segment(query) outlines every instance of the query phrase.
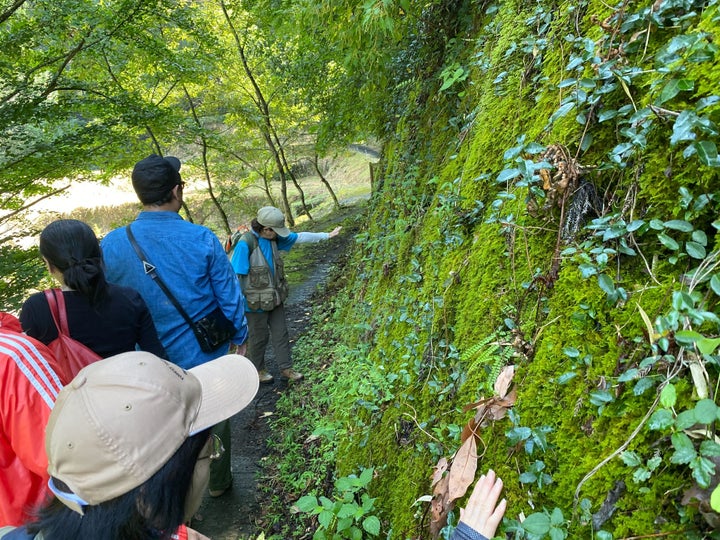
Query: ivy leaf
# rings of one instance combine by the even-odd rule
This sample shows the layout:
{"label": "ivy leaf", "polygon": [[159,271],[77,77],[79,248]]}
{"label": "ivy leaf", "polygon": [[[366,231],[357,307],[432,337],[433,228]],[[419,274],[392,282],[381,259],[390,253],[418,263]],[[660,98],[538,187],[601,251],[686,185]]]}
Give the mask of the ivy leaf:
{"label": "ivy leaf", "polygon": [[710,502],[712,509],[716,511],[716,512],[720,512],[720,483],[713,491],[710,498]]}
{"label": "ivy leaf", "polygon": [[697,121],[697,115],[691,111],[684,110],[677,117],[673,126],[673,133],[670,140],[671,146],[675,146],[678,142],[695,140],[696,136],[692,129]]}
{"label": "ivy leaf", "polygon": [[648,428],[651,430],[656,430],[658,431],[666,429],[674,424],[674,419],[671,411],[667,409],[660,409],[655,411],[651,417],[648,422]]}
{"label": "ivy leaf", "polygon": [[671,437],[672,444],[675,449],[674,453],[671,457],[671,462],[679,464],[688,464],[697,457],[697,453],[692,442],[686,434],[681,432],[673,433]]}
{"label": "ivy leaf", "polygon": [[523,529],[527,532],[535,535],[542,536],[549,532],[551,526],[550,517],[543,513],[532,513],[522,523]]}
{"label": "ivy leaf", "polygon": [[599,123],[602,123],[603,121],[611,119],[617,116],[618,112],[617,110],[613,109],[603,109],[598,113],[598,117],[597,118]]}
{"label": "ivy leaf", "polygon": [[691,145],[697,153],[698,157],[703,164],[707,166],[716,167],[720,166],[720,160],[718,157],[718,151],[714,142],[710,141],[697,141]]}
{"label": "ivy leaf", "polygon": [[711,461],[703,457],[698,456],[690,465],[693,471],[693,476],[701,488],[707,488],[715,472],[715,464]]}
{"label": "ivy leaf", "polygon": [[496,182],[500,183],[505,182],[508,180],[513,179],[520,175],[520,170],[516,168],[512,168],[510,169],[505,169],[499,173]]}
{"label": "ivy leaf", "polygon": [[553,113],[549,120],[550,124],[554,123],[557,119],[565,116],[575,107],[575,103],[571,101],[564,104]]}
{"label": "ivy leaf", "polygon": [[380,521],[376,516],[369,516],[362,522],[363,529],[368,533],[373,536],[379,535],[381,526]]}
{"label": "ivy leaf", "polygon": [[667,384],[662,390],[660,396],[660,403],[666,408],[671,408],[675,406],[676,400],[676,390],[674,384]]}
{"label": "ivy leaf", "polygon": [[705,247],[698,243],[692,241],[688,241],[685,245],[686,252],[692,257],[696,259],[704,259],[706,255],[706,251]]}
{"label": "ivy leaf", "polygon": [[597,269],[594,265],[586,264],[579,264],[578,269],[580,270],[582,278],[585,279],[597,274]]}
{"label": "ivy leaf", "polygon": [[676,251],[680,248],[679,244],[672,238],[664,233],[661,233],[657,235],[660,242],[666,247],[671,250]]}
{"label": "ivy leaf", "polygon": [[720,296],[720,277],[716,274],[714,275],[713,275],[710,281],[710,285],[713,291],[714,291],[716,295]]}
{"label": "ivy leaf", "polygon": [[676,429],[681,430],[688,429],[698,422],[695,415],[695,409],[690,409],[692,410],[687,410],[680,413],[675,420],[675,425]]}
{"label": "ivy leaf", "polygon": [[518,478],[521,483],[525,484],[529,483],[533,483],[537,480],[537,476],[532,472],[523,472]]}
{"label": "ivy leaf", "polygon": [[711,399],[701,399],[694,407],[696,421],[703,424],[710,424],[716,419],[718,408],[714,401]]}
{"label": "ivy leaf", "polygon": [[316,497],[311,495],[307,495],[300,498],[294,505],[299,511],[308,513],[312,511],[318,507],[318,503]]}
{"label": "ivy leaf", "polygon": [[633,481],[636,483],[641,483],[647,481],[651,476],[651,472],[647,468],[643,467],[638,467],[633,473]]}
{"label": "ivy leaf", "polygon": [[704,336],[698,332],[690,330],[681,330],[674,333],[676,341],[681,345],[686,346],[691,346],[699,340],[704,338]]}
{"label": "ivy leaf", "polygon": [[700,230],[695,230],[692,234],[692,240],[702,245],[703,246],[707,246],[707,236],[704,231]]}
{"label": "ivy leaf", "polygon": [[628,466],[632,467],[636,467],[642,465],[643,463],[641,459],[635,452],[631,451],[625,451],[620,454],[620,456],[623,462]]}
{"label": "ivy leaf", "polygon": [[660,105],[674,98],[679,92],[691,90],[694,88],[694,81],[689,79],[674,79],[669,81],[662,90],[658,99],[655,105]]}
{"label": "ivy leaf", "polygon": [[592,404],[596,406],[602,406],[615,400],[612,395],[606,390],[593,390],[589,395],[589,399]]}
{"label": "ivy leaf", "polygon": [[645,224],[645,220],[635,220],[628,224],[626,228],[628,232],[633,232],[641,227]]}
{"label": "ivy leaf", "polygon": [[715,457],[720,456],[720,444],[714,441],[710,440],[706,440],[701,443],[700,448],[700,454],[705,457]]}
{"label": "ivy leaf", "polygon": [[580,149],[582,152],[586,152],[590,147],[593,141],[593,137],[592,133],[589,133],[589,132],[584,134],[580,145]]}
{"label": "ivy leaf", "polygon": [[670,220],[663,223],[666,228],[667,228],[684,232],[689,232],[693,231],[693,225],[687,221],[683,220]]}
{"label": "ivy leaf", "polygon": [[639,371],[637,368],[630,368],[619,376],[618,378],[618,382],[627,382],[636,378],[637,378]]}
{"label": "ivy leaf", "polygon": [[704,338],[697,341],[696,345],[700,353],[704,355],[714,354],[713,353],[720,343],[720,338]]}
{"label": "ivy leaf", "polygon": [[601,289],[609,295],[613,294],[615,292],[615,288],[613,280],[605,274],[599,274],[598,277],[598,283]]}
{"label": "ivy leaf", "polygon": [[550,519],[552,525],[562,525],[564,522],[564,517],[560,508],[556,507],[555,507],[551,514]]}
{"label": "ivy leaf", "polygon": [[649,377],[644,377],[639,379],[633,389],[633,393],[637,396],[642,395],[646,391],[654,386],[653,380]]}

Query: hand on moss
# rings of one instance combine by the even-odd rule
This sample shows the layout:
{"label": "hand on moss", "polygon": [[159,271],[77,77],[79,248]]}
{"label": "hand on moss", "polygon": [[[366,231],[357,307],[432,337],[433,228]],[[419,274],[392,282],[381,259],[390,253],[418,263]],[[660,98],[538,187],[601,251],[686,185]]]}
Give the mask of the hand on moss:
{"label": "hand on moss", "polygon": [[497,503],[503,487],[502,479],[498,478],[493,470],[489,470],[487,475],[482,475],[476,483],[472,493],[465,508],[460,510],[460,521],[469,526],[487,538],[494,537],[497,528],[505,512],[507,504],[506,498]]}

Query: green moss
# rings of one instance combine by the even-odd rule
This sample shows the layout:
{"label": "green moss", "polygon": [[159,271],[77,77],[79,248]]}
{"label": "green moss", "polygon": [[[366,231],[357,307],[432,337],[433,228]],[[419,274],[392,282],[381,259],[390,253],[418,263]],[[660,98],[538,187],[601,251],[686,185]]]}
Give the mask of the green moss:
{"label": "green moss", "polygon": [[[488,367],[459,358],[468,349],[500,329],[513,358],[518,395],[513,417],[489,423],[480,430],[481,469],[492,467],[504,477],[510,517],[558,507],[567,519],[570,538],[590,538],[591,526],[577,511],[576,491],[594,514],[621,480],[627,488],[603,528],[617,536],[660,534],[703,526],[701,520],[681,504],[682,491],[690,486],[688,467],[671,464],[668,434],[642,428],[627,442],[655,401],[657,384],[670,372],[656,367],[648,372],[655,385],[636,395],[637,379],[619,379],[653,353],[641,308],[652,321],[672,309],[671,295],[692,263],[687,257],[674,266],[663,260],[670,252],[658,242],[656,229],[624,236],[638,255],[620,254],[618,239],[582,229],[571,242],[559,241],[560,207],[531,216],[526,207],[527,186],[495,183],[498,173],[508,165],[504,154],[519,138],[566,146],[584,167],[603,198],[598,215],[620,214],[627,224],[634,219],[665,221],[686,216],[677,196],[682,185],[697,193],[716,187],[716,169],[697,166],[697,157],[682,158],[683,147],[668,149],[673,124],[654,119],[641,151],[619,164],[607,158],[615,146],[628,140],[628,119],[597,121],[594,113],[654,102],[659,74],[649,73],[605,93],[585,124],[576,120],[576,110],[547,124],[572,89],[558,84],[573,76],[595,77],[593,62],[576,71],[565,71],[572,55],[581,52],[566,36],[580,34],[603,62],[610,56],[598,19],[616,25],[608,16],[617,12],[600,1],[585,5],[526,2],[503,3],[491,17],[477,12],[464,50],[453,48],[453,59],[472,67],[471,84],[466,85],[464,97],[439,95],[420,101],[421,89],[438,88],[437,79],[416,82],[393,140],[387,141],[382,181],[368,219],[366,240],[357,249],[348,271],[355,279],[340,298],[332,322],[345,328],[343,355],[349,355],[335,383],[331,417],[344,427],[338,442],[337,473],[349,474],[361,466],[377,467],[371,490],[392,538],[423,537],[414,500],[430,493],[430,471],[440,455],[451,456],[460,443],[451,426],[463,426],[474,414],[461,408],[488,393]],[[625,445],[646,460],[657,453],[664,459],[649,481],[635,483],[632,470],[617,456],[600,465]],[[617,63],[634,62],[651,73],[654,52],[672,36],[673,29],[653,29],[645,52],[631,51]],[[719,75],[717,66],[704,63],[689,67],[698,97],[715,91]],[[578,265],[585,262],[626,290],[626,298],[610,302],[596,275],[584,278]],[[536,460],[543,461],[554,482],[541,489],[519,481]],[[508,436],[516,426],[545,433],[546,444],[535,445],[532,452]],[[676,377],[679,410],[694,404],[693,386],[682,369]],[[700,217],[712,246],[717,206],[713,201]],[[538,9],[552,14],[550,25],[538,36],[539,23],[527,23]],[[488,222],[500,190],[515,197],[502,203],[498,220]],[[716,32],[711,13],[695,16],[697,26]],[[545,47],[521,52],[530,39],[547,39]],[[578,149],[584,131],[594,142],[581,153]],[[638,11],[651,5],[647,2],[627,8]]]}

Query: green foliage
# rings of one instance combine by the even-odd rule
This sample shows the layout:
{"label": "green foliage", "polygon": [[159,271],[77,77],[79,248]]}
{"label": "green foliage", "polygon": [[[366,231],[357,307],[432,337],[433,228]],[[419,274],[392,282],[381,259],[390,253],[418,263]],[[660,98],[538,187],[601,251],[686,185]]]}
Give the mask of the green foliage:
{"label": "green foliage", "polygon": [[553,540],[561,540],[568,537],[567,524],[562,512],[557,506],[550,512],[546,510],[530,514],[521,522],[514,520],[509,520],[508,531],[516,534],[516,538],[520,538],[530,540],[539,540],[547,538]]}
{"label": "green foliage", "polygon": [[380,521],[373,513],[375,499],[371,498],[364,492],[372,479],[374,469],[364,469],[359,476],[354,475],[338,478],[335,482],[335,493],[332,499],[322,496],[305,495],[298,500],[295,505],[298,511],[317,517],[319,525],[313,535],[313,540],[339,539],[343,538],[357,540],[364,538],[379,536],[381,529]]}
{"label": "green foliage", "polygon": [[[356,276],[369,286],[350,287],[335,321],[346,326],[367,324],[370,362],[391,377],[382,380],[386,398],[372,414],[371,429],[351,430],[338,448],[338,469],[375,466],[377,506],[398,537],[421,536],[412,515],[402,510],[408,485],[427,486],[427,474],[455,427],[464,424],[461,406],[477,400],[477,388],[486,390],[493,357],[487,336],[502,326],[509,334],[499,339],[515,367],[518,400],[506,419],[483,426],[478,435],[484,443],[481,467],[492,466],[505,478],[510,509],[505,531],[527,538],[605,538],[644,534],[701,534],[708,526],[680,494],[709,479],[713,451],[710,423],[710,392],[717,386],[718,306],[715,254],[717,247],[717,113],[714,22],[717,7],[690,2],[618,7],[592,2],[581,5],[492,5],[475,14],[470,30],[475,47],[461,51],[450,43],[443,60],[425,80],[403,86],[408,98],[394,138],[386,149],[387,164],[358,254]],[[592,184],[597,196],[571,228],[566,226],[578,186]],[[560,164],[544,157],[553,144],[566,148],[565,170],[574,170],[567,193],[562,193]],[[600,507],[619,478],[627,487],[612,516],[601,518]],[[357,413],[333,407],[333,417],[358,422]],[[520,511],[530,520],[512,525]]]}

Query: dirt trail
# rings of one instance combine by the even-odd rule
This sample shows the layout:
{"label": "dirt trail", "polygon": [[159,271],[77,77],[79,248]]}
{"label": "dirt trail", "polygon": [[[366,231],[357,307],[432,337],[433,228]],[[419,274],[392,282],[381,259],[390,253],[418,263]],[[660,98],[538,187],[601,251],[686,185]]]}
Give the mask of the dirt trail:
{"label": "dirt trail", "polygon": [[[204,520],[193,522],[192,527],[214,540],[232,540],[256,538],[260,533],[254,522],[261,514],[260,502],[257,494],[256,478],[262,461],[266,456],[266,442],[270,434],[269,422],[274,414],[276,402],[282,392],[292,391],[292,385],[281,381],[271,345],[266,356],[267,369],[275,375],[275,383],[261,386],[253,403],[231,419],[232,433],[232,459],[233,487],[220,497],[214,499],[206,495],[199,513]],[[330,267],[351,241],[350,234],[342,234],[330,242],[320,244],[302,262],[307,279],[301,284],[292,286],[286,305],[288,324],[291,346],[308,325],[313,294],[325,283]],[[305,373],[306,377],[311,377],[312,373]]]}

